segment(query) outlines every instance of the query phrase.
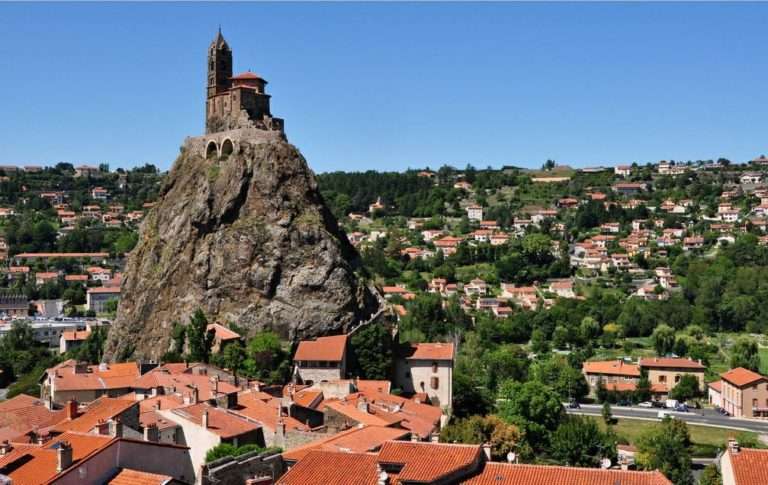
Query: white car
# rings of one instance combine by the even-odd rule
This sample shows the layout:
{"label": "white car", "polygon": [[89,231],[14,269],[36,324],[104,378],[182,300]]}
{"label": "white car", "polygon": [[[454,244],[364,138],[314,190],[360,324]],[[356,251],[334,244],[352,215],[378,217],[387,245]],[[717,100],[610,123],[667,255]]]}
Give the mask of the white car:
{"label": "white car", "polygon": [[646,401],[638,404],[639,407],[648,408],[652,408],[653,406],[653,405],[650,401]]}

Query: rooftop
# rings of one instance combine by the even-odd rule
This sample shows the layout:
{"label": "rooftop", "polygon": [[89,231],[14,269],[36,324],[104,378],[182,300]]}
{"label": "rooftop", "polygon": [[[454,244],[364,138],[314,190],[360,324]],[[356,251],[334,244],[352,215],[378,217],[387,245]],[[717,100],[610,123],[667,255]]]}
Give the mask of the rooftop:
{"label": "rooftop", "polygon": [[587,373],[624,376],[639,377],[640,375],[640,367],[634,364],[628,364],[620,360],[613,360],[609,361],[601,361],[583,362],[583,371]]}
{"label": "rooftop", "polygon": [[673,485],[660,471],[628,471],[556,466],[530,465],[519,465],[500,463],[486,463],[481,473],[461,483],[468,485],[628,485]]}
{"label": "rooftop", "polygon": [[764,376],[747,369],[740,367],[738,367],[721,374],[722,379],[733,385],[739,387],[743,387],[758,381],[766,379]]}
{"label": "rooftop", "polygon": [[406,358],[410,360],[454,360],[454,345],[451,343],[416,343],[411,346],[413,352]]}
{"label": "rooftop", "polygon": [[703,371],[707,368],[699,361],[693,360],[689,358],[676,358],[655,357],[651,358],[641,358],[639,363],[641,367],[666,368],[683,368]]}
{"label": "rooftop", "polygon": [[314,340],[304,340],[300,342],[294,357],[294,361],[327,361],[338,362],[342,361],[346,350],[347,339],[347,335],[337,335],[339,336],[320,337]]}

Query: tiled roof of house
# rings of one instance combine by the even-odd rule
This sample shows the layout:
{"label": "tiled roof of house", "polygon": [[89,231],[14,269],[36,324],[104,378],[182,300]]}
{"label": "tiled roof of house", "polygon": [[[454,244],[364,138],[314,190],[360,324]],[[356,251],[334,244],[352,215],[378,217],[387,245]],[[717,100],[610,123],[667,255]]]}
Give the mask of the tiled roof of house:
{"label": "tiled roof of house", "polygon": [[722,379],[738,387],[742,387],[753,383],[760,380],[767,379],[763,376],[748,369],[738,367],[721,374]]}
{"label": "tiled roof of house", "polygon": [[303,459],[308,453],[319,450],[360,453],[377,451],[385,441],[404,439],[411,433],[407,430],[381,426],[364,426],[351,428],[342,432],[316,440],[283,453],[283,459],[290,461],[297,461]]}
{"label": "tiled roof of house", "polygon": [[312,484],[335,485],[375,485],[379,482],[376,463],[377,455],[358,453],[346,453],[323,451],[311,451],[277,481],[277,485],[305,485]]}
{"label": "tiled roof of house", "polygon": [[[156,368],[146,373],[134,381],[132,386],[137,389],[147,389],[162,388],[175,389],[175,392],[183,394],[189,394],[196,388],[198,395],[198,400],[208,400],[214,398],[214,392],[216,385],[214,378],[208,375],[203,375],[192,372],[174,372],[164,367]],[[228,394],[238,392],[239,388],[228,382],[218,380],[218,393]]]}
{"label": "tiled roof of house", "polygon": [[359,392],[365,393],[374,391],[379,392],[386,394],[389,394],[391,387],[391,381],[387,380],[372,380],[357,379],[355,382],[355,386]]}
{"label": "tiled roof of house", "polygon": [[[279,399],[264,393],[256,392],[251,390],[239,393],[237,405],[232,411],[235,413],[259,422],[266,428],[274,431],[277,427],[278,415],[278,410],[281,404]],[[283,416],[282,418],[287,430],[295,430],[309,431],[308,427],[293,417]]]}
{"label": "tiled roof of house", "polygon": [[378,462],[384,464],[403,464],[402,468],[398,474],[398,480],[402,482],[430,482],[439,480],[462,471],[468,471],[479,462],[482,453],[480,445],[463,445],[417,442],[389,441],[384,444],[378,454]]}
{"label": "tiled roof of house", "polygon": [[115,438],[91,434],[71,433],[65,433],[39,447],[22,447],[16,448],[6,455],[0,463],[0,473],[9,477],[14,485],[38,485],[46,482],[57,475],[57,449],[61,442],[68,442],[72,446],[73,465],[77,467],[77,462],[95,451],[105,447]]}
{"label": "tiled roof of house", "polygon": [[95,365],[87,366],[86,372],[76,372],[76,361],[71,359],[48,369],[48,375],[55,374],[55,390],[60,391],[69,391],[103,389],[118,389],[130,387],[139,375],[139,369],[136,362],[118,363],[99,366]]}
{"label": "tiled roof of house", "polygon": [[120,287],[116,286],[104,286],[102,287],[96,287],[88,288],[87,293],[96,294],[117,294],[121,292]]}
{"label": "tiled roof of house", "polygon": [[161,485],[171,480],[171,476],[150,473],[124,468],[123,467],[118,474],[107,483],[110,485]]}
{"label": "tiled roof of house", "polygon": [[741,448],[737,453],[732,450],[728,450],[728,454],[732,465],[733,475],[735,485],[764,485],[768,483],[768,450],[744,448]]}
{"label": "tiled roof of house", "polygon": [[722,385],[722,381],[718,380],[710,383],[708,383],[708,387],[712,389],[717,392],[721,392]]}
{"label": "tiled roof of house", "polygon": [[701,362],[687,358],[676,358],[654,357],[652,358],[641,358],[639,363],[641,368],[643,367],[664,368],[685,368],[687,369],[704,371],[706,368]]}
{"label": "tiled roof of house", "polygon": [[102,423],[118,416],[134,406],[138,408],[139,402],[116,398],[102,397],[92,402],[78,417],[71,420],[62,421],[51,429],[56,432],[89,432]]}
{"label": "tiled roof of house", "polygon": [[331,399],[323,401],[321,408],[327,407],[353,420],[358,423],[365,425],[382,426],[389,426],[400,422],[404,418],[387,413],[372,413],[360,410],[354,402],[350,402]]}
{"label": "tiled roof of house", "polygon": [[628,364],[620,360],[612,360],[610,361],[599,361],[583,362],[583,371],[587,373],[593,374],[616,375],[621,376],[640,377],[640,367],[634,364]]}
{"label": "tiled roof of house", "polygon": [[338,362],[342,361],[346,349],[347,339],[347,335],[339,335],[337,336],[320,337],[314,340],[305,340],[300,342],[294,357],[294,361],[327,361]]}
{"label": "tiled roof of house", "polygon": [[207,430],[216,434],[224,439],[228,439],[243,435],[259,429],[261,427],[245,418],[239,416],[224,409],[211,406],[206,403],[200,403],[172,410],[173,416],[178,416],[196,424],[202,427],[202,418],[205,411],[208,411],[208,425]]}
{"label": "tiled roof of house", "polygon": [[207,331],[213,331],[217,339],[221,341],[234,340],[240,339],[241,337],[239,334],[224,326],[216,323],[212,323],[207,326]]}
{"label": "tiled roof of house", "polygon": [[20,441],[22,435],[36,428],[44,428],[57,423],[65,418],[65,412],[61,410],[49,410],[43,401],[32,396],[21,394],[0,403],[0,440]]}
{"label": "tiled roof of house", "polygon": [[73,331],[64,331],[62,334],[62,338],[66,341],[83,341],[87,339],[91,334],[91,330],[83,330],[79,331],[75,330]]}
{"label": "tiled roof of house", "polygon": [[411,346],[413,353],[406,357],[410,360],[453,360],[454,356],[454,345],[451,343],[416,343]]}
{"label": "tiled roof of house", "polygon": [[460,483],[467,485],[618,485],[672,485],[672,483],[658,471],[633,471],[611,470],[557,466],[531,465],[519,465],[500,463],[487,463],[481,473]]}

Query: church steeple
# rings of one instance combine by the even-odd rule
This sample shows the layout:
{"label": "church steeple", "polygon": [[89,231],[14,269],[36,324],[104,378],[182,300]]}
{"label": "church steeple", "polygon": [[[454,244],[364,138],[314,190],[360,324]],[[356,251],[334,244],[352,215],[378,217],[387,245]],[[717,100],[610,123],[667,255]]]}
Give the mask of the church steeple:
{"label": "church steeple", "polygon": [[232,51],[223,36],[220,27],[215,38],[210,45],[208,52],[208,79],[207,96],[210,97],[225,91],[231,87],[232,67]]}

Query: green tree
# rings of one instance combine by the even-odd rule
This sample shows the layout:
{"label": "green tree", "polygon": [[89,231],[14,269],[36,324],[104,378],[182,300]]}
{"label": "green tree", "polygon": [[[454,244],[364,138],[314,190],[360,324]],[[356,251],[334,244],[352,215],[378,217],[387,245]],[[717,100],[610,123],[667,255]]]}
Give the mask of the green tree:
{"label": "green tree", "polygon": [[564,418],[565,412],[559,395],[549,387],[536,381],[522,383],[507,381],[500,386],[497,398],[498,415],[507,422],[514,424],[522,428],[524,439],[533,450],[544,450],[548,444],[550,435],[560,424]]}
{"label": "green tree", "polygon": [[741,337],[736,340],[731,350],[730,363],[731,368],[742,367],[757,372],[759,371],[760,361],[758,347],[756,341],[747,337]]}
{"label": "green tree", "polygon": [[191,317],[186,329],[187,342],[189,353],[189,357],[192,361],[208,363],[214,338],[214,331],[208,331],[208,322],[207,318],[202,310],[198,309]]}
{"label": "green tree", "polygon": [[392,337],[383,325],[374,323],[361,328],[353,334],[351,339],[352,361],[352,366],[356,375],[362,378],[383,380],[390,378],[390,369],[392,361]]}
{"label": "green tree", "polygon": [[598,467],[602,459],[607,458],[615,461],[616,451],[613,436],[609,433],[602,432],[592,418],[579,416],[568,416],[558,427],[552,435],[550,449],[552,456],[563,465],[579,467]]}
{"label": "green tree", "polygon": [[508,423],[495,416],[480,416],[476,415],[465,419],[452,420],[440,433],[440,441],[446,443],[481,444],[489,444],[491,448],[491,458],[497,460],[504,459],[509,451],[514,451],[520,440],[520,431],[516,426]]}
{"label": "green tree", "polygon": [[676,485],[690,485],[694,483],[691,473],[692,462],[690,450],[691,442],[688,428],[684,421],[665,417],[660,424],[651,428],[639,437],[636,444],[638,451],[636,459],[639,466],[647,470],[659,470]]}
{"label": "green tree", "polygon": [[246,357],[244,345],[239,339],[235,341],[227,344],[224,348],[219,358],[222,367],[230,369],[236,377],[243,368]]}
{"label": "green tree", "polygon": [[656,327],[651,336],[654,347],[657,353],[657,355],[662,356],[669,354],[673,350],[675,343],[675,330],[666,324],[661,324]]}
{"label": "green tree", "polygon": [[679,381],[670,392],[670,398],[681,401],[685,401],[700,396],[701,392],[698,379],[692,374],[686,374],[681,377]]}
{"label": "green tree", "polygon": [[452,409],[454,416],[461,418],[473,415],[484,415],[488,413],[492,406],[492,400],[486,387],[484,387],[480,381],[480,376],[468,373],[461,369],[455,369],[453,376],[453,396]]}
{"label": "green tree", "polygon": [[107,333],[105,329],[99,326],[94,328],[80,347],[75,350],[77,360],[87,362],[91,364],[96,364],[101,362],[104,346],[106,341]]}
{"label": "green tree", "polygon": [[721,475],[715,463],[711,463],[705,467],[699,479],[699,485],[722,485],[722,480]]}
{"label": "green tree", "polygon": [[288,360],[288,355],[283,349],[279,338],[277,334],[270,331],[258,333],[248,343],[246,351],[246,359],[244,363],[244,369],[250,375],[260,380],[270,383],[282,383],[288,377],[290,370],[290,364]]}

